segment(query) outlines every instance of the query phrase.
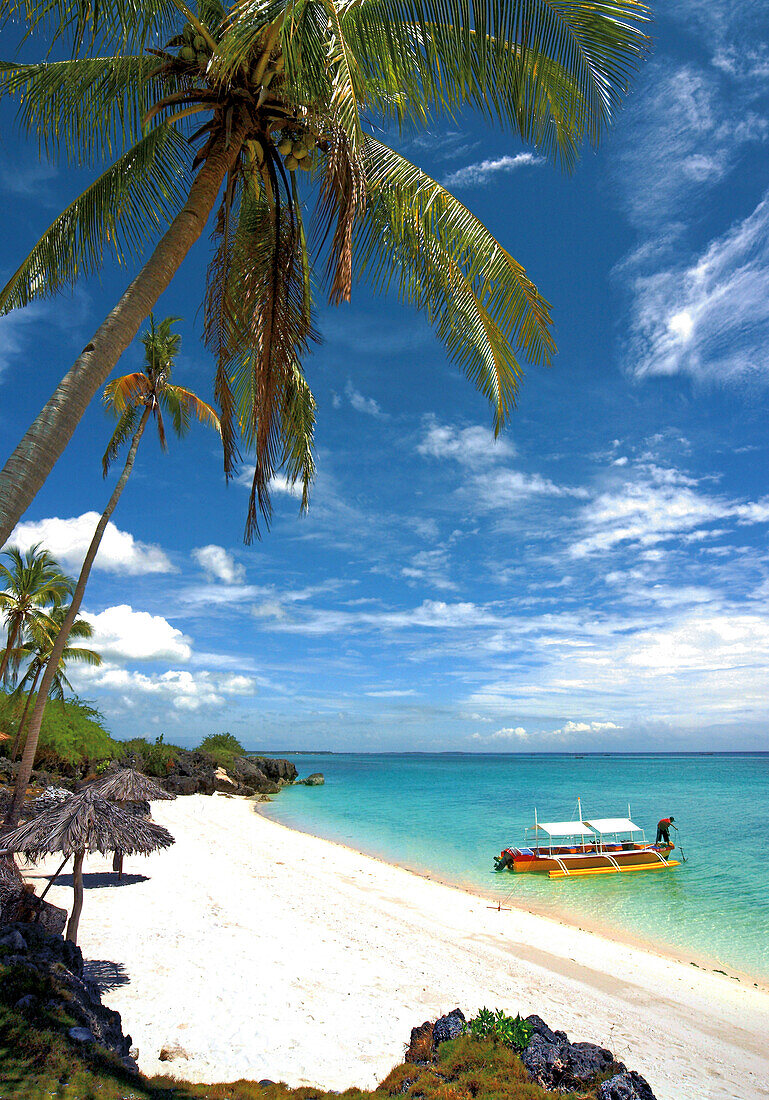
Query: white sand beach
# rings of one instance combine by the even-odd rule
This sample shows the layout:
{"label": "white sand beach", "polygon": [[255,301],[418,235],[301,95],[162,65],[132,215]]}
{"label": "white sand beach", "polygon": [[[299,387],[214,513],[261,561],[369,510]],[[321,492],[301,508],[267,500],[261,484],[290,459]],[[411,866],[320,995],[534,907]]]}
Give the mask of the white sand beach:
{"label": "white sand beach", "polygon": [[[602,1043],[647,1078],[660,1100],[750,1100],[769,1096],[769,993],[753,986],[519,910],[496,912],[481,898],[277,824],[257,814],[253,803],[236,798],[193,796],[153,805],[153,816],[176,836],[175,847],[147,858],[127,858],[124,883],[116,885],[109,860],[96,856],[86,859],[86,890],[79,939],[85,958],[115,964],[103,970],[124,976],[102,999],[119,1012],[137,1047],[141,1069],[201,1081],[267,1078],[340,1090],[353,1085],[373,1086],[401,1059],[412,1027],[458,1006],[471,1012],[484,1005],[526,1014],[535,1012],[574,1039]],[[54,903],[70,907],[71,879],[48,893]],[[159,1050],[176,1044],[189,1055],[161,1064]],[[31,882],[57,863],[53,859],[27,873]]]}

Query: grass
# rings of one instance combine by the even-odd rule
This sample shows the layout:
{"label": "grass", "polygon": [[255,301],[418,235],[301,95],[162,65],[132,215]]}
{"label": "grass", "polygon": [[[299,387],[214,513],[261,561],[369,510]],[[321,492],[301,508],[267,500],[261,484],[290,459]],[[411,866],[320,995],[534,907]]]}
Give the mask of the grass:
{"label": "grass", "polygon": [[[246,1080],[215,1084],[190,1084],[166,1077],[136,1078],[126,1073],[118,1059],[98,1047],[80,1047],[69,1040],[64,1029],[72,1023],[64,1017],[46,1017],[44,1013],[31,1018],[0,1004],[0,1100],[220,1100],[385,1100],[389,1097],[409,1097],[413,1100],[553,1100],[553,1094],[530,1082],[516,1053],[496,1042],[465,1037],[441,1045],[437,1065],[421,1066],[409,1062],[396,1066],[375,1090],[350,1089],[340,1094],[307,1087],[291,1088],[283,1084],[264,1086]],[[594,1100],[595,1091],[561,1094],[562,1100]]]}

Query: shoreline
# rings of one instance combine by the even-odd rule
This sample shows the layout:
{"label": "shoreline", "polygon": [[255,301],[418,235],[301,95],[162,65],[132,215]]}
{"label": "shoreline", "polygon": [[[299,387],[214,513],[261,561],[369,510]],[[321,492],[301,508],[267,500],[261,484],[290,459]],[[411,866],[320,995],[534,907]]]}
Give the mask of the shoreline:
{"label": "shoreline", "polygon": [[[507,909],[521,912],[569,928],[604,938],[682,965],[689,965],[706,973],[712,973],[769,994],[769,978],[737,969],[722,961],[688,950],[637,935],[626,929],[602,923],[594,918],[585,916],[571,918],[567,910],[555,912],[534,902],[520,902],[504,894],[501,899],[503,912]],[[303,835],[310,836],[390,867],[396,868],[443,886],[461,891],[486,902],[498,903],[501,896],[465,881],[447,878],[426,867],[402,863],[293,823],[288,824],[272,816],[269,810],[269,803],[256,804],[256,812],[274,824]],[[515,876],[510,872],[504,872],[513,880]],[[497,910],[497,903],[489,907]]]}
{"label": "shoreline", "polygon": [[[153,805],[153,816],[176,836],[175,846],[147,857],[128,857],[122,883],[111,872],[111,857],[87,856],[80,947],[101,973],[114,973],[103,1000],[118,1011],[139,1050],[140,1069],[198,1082],[269,1079],[336,1090],[376,1085],[400,1061],[412,1027],[460,1006],[469,1015],[483,1006],[537,1014],[576,1041],[598,1042],[646,1077],[659,1100],[756,1100],[769,1097],[769,995],[762,991],[521,910],[493,912],[482,898],[277,823],[243,799],[197,795]],[[48,894],[56,905],[71,905],[71,879],[64,875]],[[58,865],[55,856],[24,873],[36,885]],[[184,1048],[172,1061],[159,1061],[161,1047]]]}

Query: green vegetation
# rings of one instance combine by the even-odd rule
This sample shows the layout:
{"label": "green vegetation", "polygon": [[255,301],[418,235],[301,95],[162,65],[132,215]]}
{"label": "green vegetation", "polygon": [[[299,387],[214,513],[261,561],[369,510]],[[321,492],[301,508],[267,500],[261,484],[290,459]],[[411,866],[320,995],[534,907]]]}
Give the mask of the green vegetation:
{"label": "green vegetation", "polygon": [[136,738],[120,743],[121,749],[121,756],[134,755],[138,757],[140,762],[139,769],[147,775],[158,778],[165,777],[182,751],[181,747],[165,742],[164,735],[160,734],[153,742],[149,742],[144,738]]}
{"label": "green vegetation", "polygon": [[[86,771],[96,770],[99,765],[122,754],[122,745],[111,738],[101,713],[90,704],[76,696],[46,708],[38,745],[36,765],[39,769],[74,776]],[[0,731],[11,735],[18,725],[23,702],[0,690]],[[0,755],[10,755],[12,743],[11,739],[0,741]]]}
{"label": "green vegetation", "polygon": [[226,768],[230,767],[237,756],[242,756],[246,753],[243,747],[234,735],[226,732],[208,735],[199,745],[198,750],[206,753],[214,758],[218,765]]}
{"label": "green vegetation", "polygon": [[162,450],[168,449],[163,412],[169,417],[174,433],[180,438],[186,434],[194,417],[220,431],[219,419],[214,409],[189,390],[171,383],[172,366],[181,346],[181,337],[172,331],[172,325],[178,318],[167,317],[157,325],[150,314],[150,326],[142,338],[145,350],[143,370],[116,379],[104,389],[104,404],[117,422],[102,460],[105,478],[112,463],[127,443],[128,449],[122,472],[100,517],[86,554],[69,606],[51,638],[40,686],[28,725],[25,744],[12,801],[5,822],[10,828],[17,824],[25,793],[35,762],[39,737],[49,694],[53,691],[70,634],[76,621],[94,561],[111,517],[132,471],[137,451],[146,426],[153,418]]}
{"label": "green vegetation", "polygon": [[518,1014],[514,1017],[505,1014],[501,1008],[494,1011],[484,1007],[480,1009],[478,1015],[465,1024],[465,1032],[477,1040],[488,1040],[499,1043],[514,1050],[521,1051],[525,1049],[528,1044],[532,1034],[532,1026]]}
{"label": "green vegetation", "polygon": [[[74,1022],[43,1009],[23,1014],[8,1006],[5,981],[9,968],[0,967],[0,1007],[0,1095],[14,1096],[14,1100],[48,1100],[55,1096],[68,1100],[340,1100],[384,1100],[403,1096],[421,1100],[552,1100],[553,1094],[530,1082],[517,1055],[506,1046],[466,1037],[441,1045],[436,1066],[423,1066],[407,1062],[395,1067],[375,1090],[348,1089],[341,1094],[308,1087],[290,1088],[281,1084],[262,1086],[252,1081],[212,1084],[190,1084],[165,1077],[137,1078],[128,1075],[115,1057],[97,1048],[84,1048],[70,1041],[64,1032]],[[595,1100],[595,1090],[561,1094],[564,1100]],[[13,997],[17,997],[25,986],[19,974],[13,976]]]}
{"label": "green vegetation", "polygon": [[[232,475],[240,448],[256,456],[246,535],[254,533],[258,509],[269,518],[269,480],[280,465],[306,488],[313,474],[312,442],[315,404],[301,367],[315,336],[313,285],[324,286],[333,305],[350,299],[353,285],[362,281],[423,311],[451,358],[490,402],[498,428],[514,406],[524,358],[547,363],[554,352],[549,305],[506,249],[448,190],[378,138],[384,132],[427,128],[468,111],[492,120],[568,168],[585,140],[597,144],[626,97],[632,75],[645,55],[647,8],[637,0],[572,0],[570,4],[519,2],[475,7],[457,2],[337,6],[329,0],[261,5],[124,3],[120,0],[6,0],[0,21],[24,24],[27,49],[39,46],[41,62],[4,64],[0,94],[44,153],[93,170],[93,180],[52,223],[0,293],[3,313],[72,286],[114,256],[144,264],[7,462],[0,476],[0,544],[5,540],[62,453],[80,417],[216,212],[204,307],[205,338],[217,360],[216,391],[222,410],[225,471]],[[52,28],[57,36],[57,61],[48,61]],[[305,227],[302,211],[315,208],[314,225]]]}

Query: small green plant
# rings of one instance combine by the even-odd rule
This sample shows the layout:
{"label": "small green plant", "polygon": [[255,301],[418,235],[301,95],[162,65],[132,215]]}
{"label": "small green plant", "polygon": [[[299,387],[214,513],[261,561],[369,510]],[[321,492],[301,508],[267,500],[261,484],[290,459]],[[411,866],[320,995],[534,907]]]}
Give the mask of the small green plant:
{"label": "small green plant", "polygon": [[231,767],[235,758],[244,755],[245,750],[236,737],[228,732],[207,735],[197,749],[211,756],[218,765],[226,768]]}
{"label": "small green plant", "polygon": [[522,1051],[527,1047],[533,1032],[532,1026],[518,1014],[514,1018],[508,1015],[501,1009],[491,1010],[485,1007],[480,1009],[477,1016],[464,1024],[464,1033],[477,1040],[491,1040],[517,1051]]}

